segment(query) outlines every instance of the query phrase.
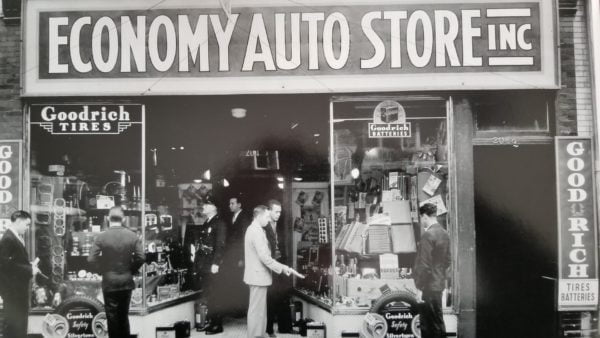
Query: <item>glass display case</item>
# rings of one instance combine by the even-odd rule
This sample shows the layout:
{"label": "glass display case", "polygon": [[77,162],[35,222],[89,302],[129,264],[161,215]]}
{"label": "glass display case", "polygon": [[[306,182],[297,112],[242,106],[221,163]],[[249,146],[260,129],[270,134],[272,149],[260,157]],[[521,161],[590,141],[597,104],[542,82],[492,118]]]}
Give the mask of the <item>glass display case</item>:
{"label": "glass display case", "polygon": [[[323,224],[330,238],[321,240],[318,225],[312,237],[302,236],[297,249],[297,268],[308,276],[304,281],[297,281],[296,286],[300,292],[335,311],[365,312],[383,295],[397,290],[418,299],[418,291],[411,276],[421,232],[418,208],[425,203],[433,203],[438,207],[438,222],[452,234],[452,185],[448,143],[449,105],[447,98],[424,96],[409,97],[341,98],[333,99],[331,107],[331,182],[324,182],[322,187],[329,190],[330,205],[328,214],[321,213],[318,219],[329,217]],[[449,278],[444,297],[444,307],[451,307],[451,279]],[[295,189],[293,199],[297,199],[304,189]]]}
{"label": "glass display case", "polygon": [[[30,110],[30,206],[32,217],[32,257],[38,257],[40,270],[47,278],[38,276],[34,281],[32,303],[32,310],[53,310],[69,299],[80,297],[102,301],[101,277],[88,262],[89,253],[96,236],[108,228],[108,211],[113,206],[121,206],[125,211],[125,226],[139,236],[146,253],[146,262],[134,276],[135,287],[131,301],[130,310],[142,312],[153,306],[179,298],[191,292],[184,289],[186,269],[179,263],[178,236],[169,234],[174,222],[166,209],[157,204],[151,204],[145,197],[143,164],[143,106],[131,104],[115,105],[63,105],[31,105]],[[85,116],[89,122],[70,123],[69,115]]]}

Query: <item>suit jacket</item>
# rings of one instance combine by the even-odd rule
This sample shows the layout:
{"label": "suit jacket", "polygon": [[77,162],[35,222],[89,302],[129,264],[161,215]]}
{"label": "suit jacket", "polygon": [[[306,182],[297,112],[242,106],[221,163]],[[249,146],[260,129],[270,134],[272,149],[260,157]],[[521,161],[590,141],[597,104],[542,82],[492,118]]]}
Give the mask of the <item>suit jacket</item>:
{"label": "suit jacket", "polygon": [[243,210],[242,210],[234,222],[230,223],[227,233],[226,249],[225,254],[225,264],[233,267],[237,267],[237,262],[244,259],[244,237],[246,230],[252,221],[251,217]]}
{"label": "suit jacket", "polygon": [[103,276],[102,283],[103,290],[108,292],[134,289],[135,285],[133,279],[133,274],[141,267],[145,260],[145,256],[141,241],[134,232],[121,226],[114,226],[97,236],[91,249],[88,261]]}
{"label": "suit jacket", "polygon": [[451,263],[450,252],[450,241],[448,233],[443,229],[441,225],[436,223],[430,226],[428,230],[423,233],[416,258],[414,272],[414,278],[416,286],[419,290],[439,292],[444,290],[447,271]]}
{"label": "suit jacket", "polygon": [[220,215],[216,215],[208,221],[204,226],[207,233],[209,237],[208,241],[208,245],[212,246],[212,264],[218,265],[222,265],[225,252],[225,244],[227,237],[227,223],[218,216]]}
{"label": "suit jacket", "polygon": [[285,266],[272,258],[267,239],[264,229],[256,222],[253,222],[248,228],[245,235],[245,259],[244,282],[249,285],[260,286],[268,286],[272,284],[272,278],[271,271],[278,273],[282,272]]}
{"label": "suit jacket", "polygon": [[15,297],[25,297],[24,300],[26,303],[30,288],[29,283],[33,275],[32,265],[29,261],[26,249],[23,244],[11,230],[7,230],[0,240],[0,295],[10,294]]}
{"label": "suit jacket", "polygon": [[264,228],[267,238],[271,252],[272,257],[276,259],[279,262],[285,264],[287,263],[287,260],[283,237],[280,230],[282,228],[278,225],[275,231],[272,227],[273,226],[269,225]]}

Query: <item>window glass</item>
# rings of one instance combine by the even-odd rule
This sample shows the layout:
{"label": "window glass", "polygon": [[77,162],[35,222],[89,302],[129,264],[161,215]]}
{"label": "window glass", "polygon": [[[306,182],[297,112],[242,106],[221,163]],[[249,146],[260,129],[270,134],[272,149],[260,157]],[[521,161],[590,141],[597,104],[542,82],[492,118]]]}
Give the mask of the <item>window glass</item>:
{"label": "window glass", "polygon": [[334,249],[335,307],[344,310],[367,310],[385,293],[392,291],[403,291],[416,296],[417,291],[412,278],[413,267],[421,231],[418,212],[419,206],[425,203],[435,203],[438,208],[438,220],[442,226],[451,231],[448,216],[450,212],[447,103],[445,99],[420,97],[401,97],[395,98],[335,101],[333,105],[333,152],[334,194],[333,198],[335,237]]}
{"label": "window glass", "polygon": [[[100,272],[87,262],[94,238],[108,227],[107,217],[110,206],[122,206],[126,211],[125,225],[141,238],[142,230],[141,214],[142,152],[142,106],[129,104],[47,104],[30,106],[30,135],[31,139],[30,176],[30,208],[32,212],[34,240],[33,256],[40,258],[39,268],[48,279],[38,277],[34,282],[34,295],[31,308],[44,308],[55,307],[71,297],[85,296],[102,300]],[[141,272],[134,276],[136,286],[131,303],[132,310],[143,306]]]}

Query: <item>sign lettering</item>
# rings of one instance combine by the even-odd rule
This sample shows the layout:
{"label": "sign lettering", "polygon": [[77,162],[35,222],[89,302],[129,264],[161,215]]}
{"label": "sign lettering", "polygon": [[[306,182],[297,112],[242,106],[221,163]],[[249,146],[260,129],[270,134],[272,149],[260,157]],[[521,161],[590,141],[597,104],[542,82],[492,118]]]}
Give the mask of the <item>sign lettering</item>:
{"label": "sign lettering", "polygon": [[558,306],[560,311],[589,310],[597,309],[598,304],[598,280],[596,246],[595,211],[594,194],[592,144],[590,138],[556,137],[557,181],[558,195],[559,255],[559,289]]}
{"label": "sign lettering", "polygon": [[10,223],[10,217],[13,212],[20,209],[21,184],[21,145],[21,141],[4,141],[0,140],[0,234]]}
{"label": "sign lettering", "polygon": [[118,105],[66,105],[32,105],[31,110],[31,124],[38,125],[52,134],[63,134],[67,135],[76,134],[120,134],[133,124],[137,124],[141,123],[141,105],[128,104]]}
{"label": "sign lettering", "polygon": [[74,78],[112,78],[171,77],[274,76],[299,75],[441,73],[504,71],[529,72],[541,70],[541,45],[540,6],[537,2],[524,3],[436,4],[329,7],[266,7],[236,8],[228,19],[220,9],[168,9],[152,10],[41,12],[39,18],[39,79]]}

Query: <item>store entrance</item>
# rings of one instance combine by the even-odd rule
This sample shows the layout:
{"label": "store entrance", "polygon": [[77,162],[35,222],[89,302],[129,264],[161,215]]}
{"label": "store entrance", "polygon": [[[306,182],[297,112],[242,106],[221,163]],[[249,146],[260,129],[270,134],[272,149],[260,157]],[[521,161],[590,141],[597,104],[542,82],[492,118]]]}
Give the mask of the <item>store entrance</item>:
{"label": "store entrance", "polygon": [[474,164],[477,278],[477,337],[556,337],[555,280],[557,272],[557,238],[554,161],[553,147],[549,145],[520,145],[516,146],[475,146],[474,151]]}

